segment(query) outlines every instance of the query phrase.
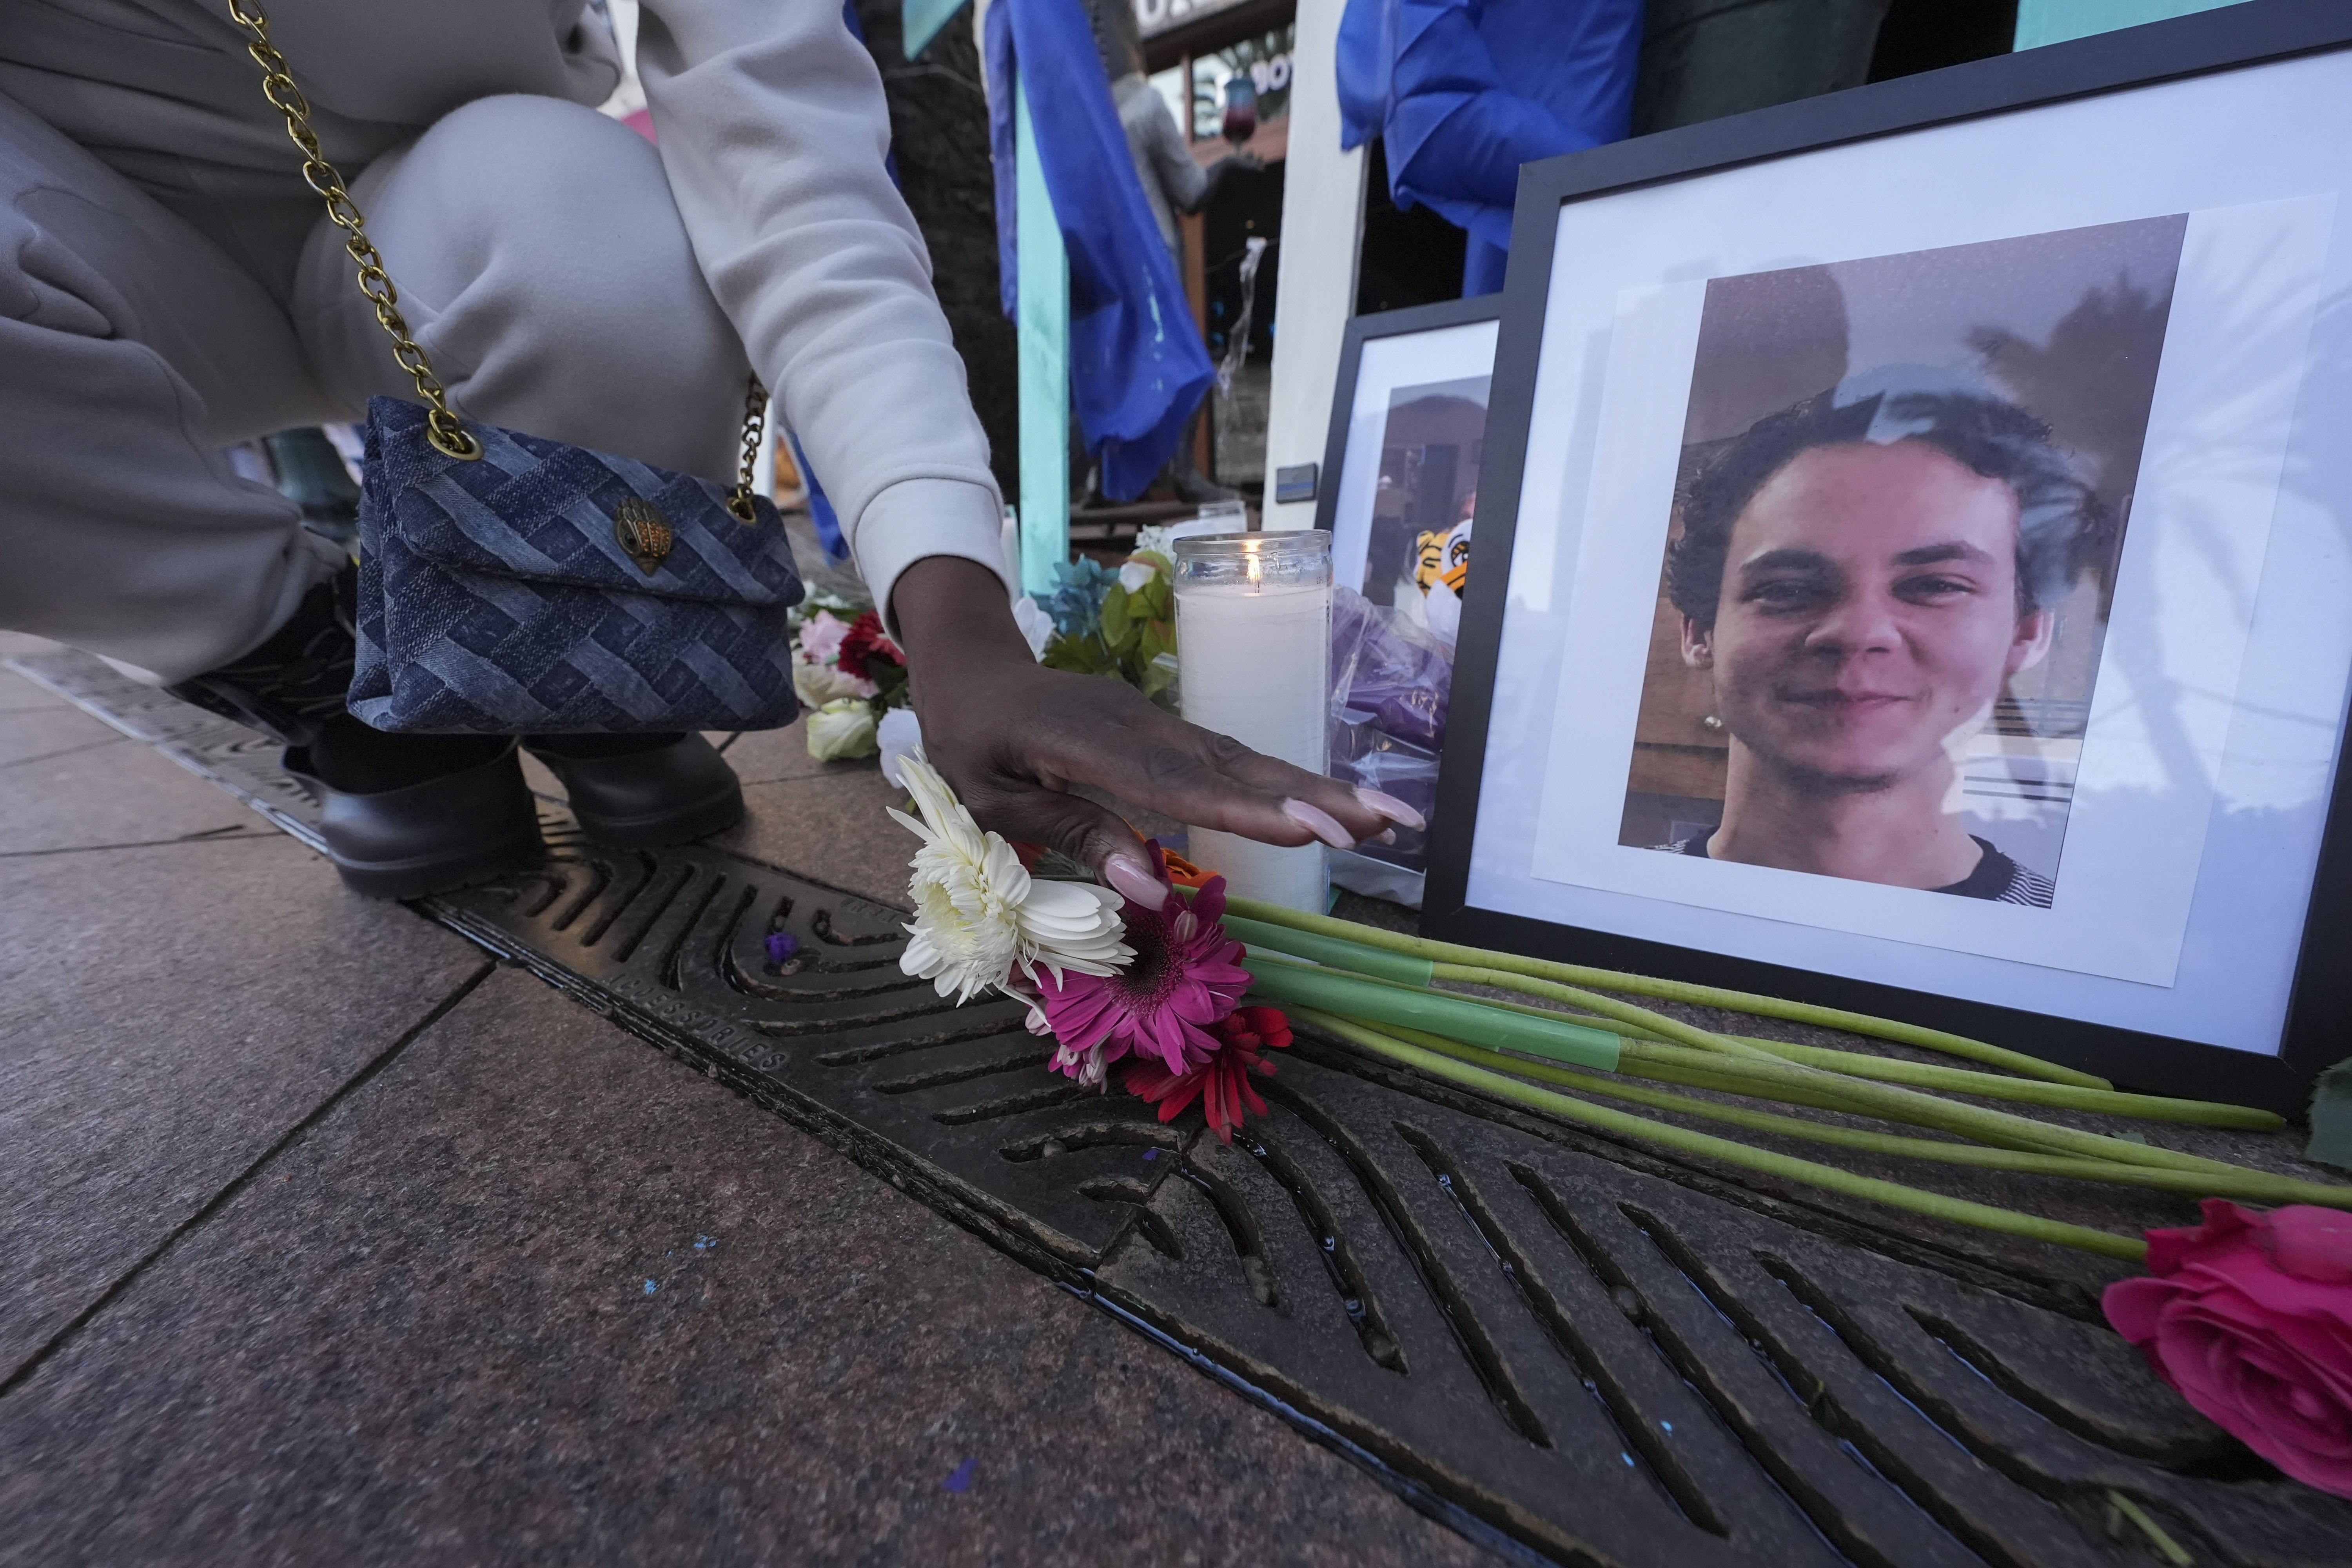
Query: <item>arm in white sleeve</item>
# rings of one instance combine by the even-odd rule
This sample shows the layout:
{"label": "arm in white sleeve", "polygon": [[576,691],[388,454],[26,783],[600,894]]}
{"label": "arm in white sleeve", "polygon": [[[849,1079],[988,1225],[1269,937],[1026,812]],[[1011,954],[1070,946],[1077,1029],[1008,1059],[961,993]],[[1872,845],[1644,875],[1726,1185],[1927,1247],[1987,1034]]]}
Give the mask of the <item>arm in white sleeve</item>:
{"label": "arm in white sleeve", "polygon": [[637,58],[668,177],[703,273],[836,507],[856,560],[887,619],[897,575],[918,558],[940,554],[969,557],[1003,577],[1000,494],[987,466],[987,441],[969,401],[964,367],[932,289],[927,247],[885,167],[890,128],[880,77],[866,49],[845,26],[838,0],[643,0]]}

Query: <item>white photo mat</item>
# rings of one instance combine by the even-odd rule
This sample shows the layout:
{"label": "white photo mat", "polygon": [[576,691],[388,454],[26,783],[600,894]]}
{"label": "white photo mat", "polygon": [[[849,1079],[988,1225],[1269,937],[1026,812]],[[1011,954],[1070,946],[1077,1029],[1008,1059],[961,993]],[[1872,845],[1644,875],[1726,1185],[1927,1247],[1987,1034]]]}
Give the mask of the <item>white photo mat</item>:
{"label": "white photo mat", "polygon": [[1381,468],[1382,447],[1393,395],[1401,389],[1491,376],[1499,323],[1487,320],[1369,339],[1362,344],[1349,415],[1344,462],[1332,521],[1334,582],[1362,590]]}

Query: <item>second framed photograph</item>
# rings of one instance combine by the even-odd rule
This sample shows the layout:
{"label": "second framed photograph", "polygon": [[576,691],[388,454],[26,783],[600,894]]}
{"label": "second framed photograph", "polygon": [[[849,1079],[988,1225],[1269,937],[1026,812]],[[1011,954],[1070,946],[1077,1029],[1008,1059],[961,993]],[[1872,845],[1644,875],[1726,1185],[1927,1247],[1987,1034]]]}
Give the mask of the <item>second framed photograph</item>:
{"label": "second framed photograph", "polygon": [[[1334,776],[1395,795],[1432,818],[1448,717],[1454,654],[1473,551],[1473,521],[1488,414],[1501,299],[1490,296],[1355,317],[1347,327],[1318,497],[1317,526],[1330,531],[1335,587],[1332,713],[1328,754]],[[1352,890],[1420,907],[1427,859],[1426,833],[1401,828],[1394,843],[1334,853],[1333,881]]]}
{"label": "second framed photograph", "polygon": [[2352,1050],[2342,745],[2352,658],[2352,29],[2340,8],[2274,0],[1864,89],[1533,166],[1524,174],[1428,906],[1431,932],[1843,1005],[1997,1039],[2138,1085],[2296,1108],[2312,1072]]}

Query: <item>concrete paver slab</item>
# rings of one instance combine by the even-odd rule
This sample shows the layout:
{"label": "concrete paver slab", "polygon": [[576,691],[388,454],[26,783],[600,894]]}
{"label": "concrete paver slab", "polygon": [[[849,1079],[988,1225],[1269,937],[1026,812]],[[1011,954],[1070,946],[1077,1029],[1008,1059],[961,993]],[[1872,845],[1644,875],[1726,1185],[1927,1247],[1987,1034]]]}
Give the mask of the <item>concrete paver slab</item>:
{"label": "concrete paver slab", "polygon": [[[12,671],[0,669],[0,714],[41,710],[57,711],[78,711],[69,702],[35,683],[17,676]],[[16,653],[0,648],[0,658],[16,657]],[[26,653],[52,651],[42,648],[16,650]]]}
{"label": "concrete paver slab", "polygon": [[816,1143],[518,973],[501,971],[287,1150],[0,1405],[0,1515],[20,1522],[0,1562],[1095,1562],[1475,1563],[1480,1553],[1356,1471]]}
{"label": "concrete paver slab", "polygon": [[[150,746],[125,740],[71,751],[0,770],[0,860],[37,853],[144,844],[248,831],[262,826],[262,819],[228,795],[184,770]],[[10,674],[0,672],[0,689],[31,685]],[[83,720],[102,740],[110,733],[95,720]]]}
{"label": "concrete paver slab", "polygon": [[748,817],[738,826],[710,838],[708,842],[790,870],[803,877],[898,907],[905,906],[908,864],[919,842],[887,815],[885,807],[898,805],[906,797],[869,763],[815,777],[744,784]]}
{"label": "concrete paver slab", "polygon": [[[43,761],[100,746],[131,744],[120,732],[93,717],[53,699],[48,705],[0,710],[0,790],[10,789],[16,770],[38,764]],[[40,689],[10,672],[1,688],[35,691]]]}
{"label": "concrete paver slab", "polygon": [[726,756],[746,785],[792,780],[845,775],[861,772],[878,773],[878,764],[873,761],[824,763],[808,754],[805,721],[779,730],[740,732],[730,739],[723,733],[710,736],[714,744],[724,744]]}
{"label": "concrete paver slab", "polygon": [[[142,848],[14,857],[0,868],[0,1382],[315,1108],[482,966],[478,949],[402,910],[347,894],[323,860],[279,833],[244,830],[255,818],[228,803],[241,837]],[[116,763],[162,763],[148,748],[126,742]],[[218,797],[203,782],[183,773],[188,794]]]}

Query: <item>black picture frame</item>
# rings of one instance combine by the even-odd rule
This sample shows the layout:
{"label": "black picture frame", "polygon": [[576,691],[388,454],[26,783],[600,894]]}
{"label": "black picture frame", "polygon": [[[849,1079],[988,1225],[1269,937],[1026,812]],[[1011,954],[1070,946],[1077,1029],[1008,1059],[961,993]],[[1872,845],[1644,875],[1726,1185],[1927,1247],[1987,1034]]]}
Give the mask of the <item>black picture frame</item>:
{"label": "black picture frame", "polygon": [[1364,345],[1372,341],[1436,331],[1501,318],[1504,307],[1501,295],[1486,295],[1352,317],[1345,330],[1324,457],[1318,474],[1315,528],[1329,533],[1334,530],[1355,395],[1360,379]]}
{"label": "black picture frame", "polygon": [[1467,895],[1548,299],[1551,298],[1555,229],[1568,204],[1811,152],[2161,83],[2352,49],[2352,8],[2336,0],[2256,0],[2200,14],[1843,91],[1592,149],[1522,167],[1475,522],[1478,555],[1465,599],[1423,917],[1424,933],[1444,940],[1853,1009],[1986,1038],[2146,1089],[2259,1105],[2293,1117],[2303,1113],[2316,1072],[2352,1053],[2352,784],[2339,746],[2279,1054],[2273,1057],[1473,907]]}
{"label": "black picture frame", "polygon": [[[1319,466],[1314,528],[1333,536],[1335,575],[1346,549],[1341,542],[1339,509],[1349,476],[1348,455],[1367,347],[1372,343],[1454,332],[1460,328],[1499,323],[1503,306],[1500,295],[1486,295],[1352,317],[1345,330],[1323,461]],[[1417,907],[1423,877],[1419,851],[1409,840],[1395,853],[1374,849],[1355,851],[1356,857],[1369,862],[1358,876],[1348,874],[1335,861],[1334,882]],[[1370,589],[1368,558],[1366,581],[1346,584],[1360,590]],[[1371,540],[1368,533],[1365,542],[1368,557]]]}

